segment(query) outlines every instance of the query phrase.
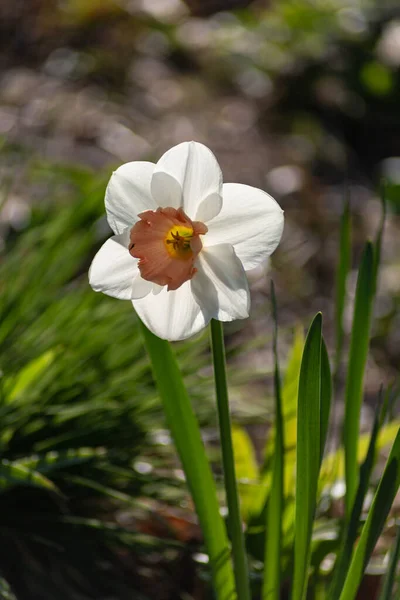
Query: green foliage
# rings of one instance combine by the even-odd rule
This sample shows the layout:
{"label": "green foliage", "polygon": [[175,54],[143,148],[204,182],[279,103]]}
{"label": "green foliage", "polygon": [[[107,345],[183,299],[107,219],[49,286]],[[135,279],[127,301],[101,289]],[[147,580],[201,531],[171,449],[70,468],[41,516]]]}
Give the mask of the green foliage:
{"label": "green foliage", "polygon": [[[77,597],[99,599],[115,593],[121,599],[139,595],[143,583],[134,564],[124,567],[119,554],[128,550],[145,561],[157,550],[163,552],[163,540],[155,542],[116,525],[117,511],[130,510],[131,520],[151,518],[152,506],[139,500],[142,493],[154,501],[185,496],[184,490],[173,474],[165,477],[165,466],[174,464],[174,457],[169,446],[160,447],[157,436],[165,427],[163,414],[152,380],[150,366],[146,357],[138,322],[130,304],[116,301],[96,294],[88,287],[87,272],[91,257],[107,235],[103,201],[105,178],[79,169],[33,164],[28,174],[27,184],[33,193],[37,185],[51,199],[33,207],[31,225],[20,235],[9,235],[0,264],[1,309],[0,330],[0,505],[0,547],[0,571],[9,578],[17,597],[30,590],[45,600],[57,597],[67,600]],[[177,350],[189,382],[206,357],[202,355],[204,344],[200,341],[180,345]],[[211,402],[207,402],[209,379],[203,378],[192,394],[195,401],[201,399],[200,420],[209,419]],[[22,576],[15,583],[11,566],[20,563]],[[147,472],[135,470],[136,461],[145,461]],[[174,543],[172,531],[168,543]]]}
{"label": "green foliage", "polygon": [[354,500],[358,482],[357,455],[360,415],[363,391],[363,381],[368,352],[373,301],[375,291],[374,250],[372,243],[367,243],[361,262],[357,285],[347,376],[345,400],[344,441],[346,468],[346,512],[350,515]]}
{"label": "green foliage", "polygon": [[310,555],[310,547],[317,495],[318,475],[321,462],[321,358],[322,332],[322,316],[318,313],[311,325],[305,343],[300,373],[298,400],[296,474],[296,491],[294,561],[292,600],[302,600],[305,596]]}
{"label": "green foliage", "polygon": [[360,538],[347,571],[343,589],[339,600],[353,600],[356,596],[357,592],[363,573],[385,523],[393,502],[400,486],[400,431],[399,429],[386,464],[384,472],[381,478],[365,523],[362,529]]}
{"label": "green foliage", "polygon": [[346,524],[342,536],[342,544],[336,561],[333,580],[329,591],[331,600],[339,597],[345,580],[354,545],[359,531],[360,520],[362,509],[369,487],[372,470],[376,454],[376,448],[379,429],[384,419],[384,415],[386,407],[381,403],[380,410],[376,411],[374,422],[365,459],[360,469],[360,477],[357,491],[349,520]]}
{"label": "green foliage", "polygon": [[[296,334],[287,365],[281,395],[285,451],[282,460],[285,472],[285,492],[283,506],[278,503],[279,486],[276,482],[274,457],[280,455],[279,436],[276,432],[277,423],[271,430],[266,448],[266,460],[259,474],[251,467],[253,481],[249,483],[246,504],[248,508],[248,549],[255,559],[265,559],[264,569],[263,598],[280,598],[275,582],[287,577],[293,581],[292,593],[294,598],[317,597],[335,599],[342,597],[350,600],[354,598],[376,542],[381,534],[399,486],[397,459],[399,420],[387,421],[393,390],[389,389],[376,414],[371,433],[359,435],[359,406],[354,412],[353,434],[356,440],[351,443],[357,485],[350,515],[341,515],[337,521],[326,517],[324,508],[335,483],[343,481],[345,474],[345,457],[349,449],[347,436],[341,447],[324,455],[325,444],[328,434],[330,409],[333,392],[329,357],[325,343],[321,336],[320,315],[314,319],[301,356],[302,343],[300,334]],[[385,209],[374,247],[368,244],[362,260],[356,297],[355,322],[347,376],[350,380],[350,388],[361,396],[363,387],[362,383],[369,340],[372,300],[377,284]],[[391,443],[396,438],[386,469],[380,480],[374,478],[377,457],[382,449]],[[348,246],[342,238],[342,248],[339,268],[342,272],[340,302],[344,304],[344,291],[346,286]],[[333,574],[320,571],[323,560],[331,552],[336,555]],[[269,549],[280,528],[282,520],[278,566]],[[370,511],[365,512],[366,500],[376,484],[378,488]],[[346,208],[342,226],[347,241],[350,237],[349,216]],[[392,587],[396,568],[392,566],[392,575],[387,575]],[[294,546],[294,567],[290,558]],[[337,336],[341,336],[341,324],[336,331]],[[296,481],[293,476],[295,464],[297,472]],[[253,505],[248,499],[253,496]],[[356,543],[361,531],[361,540]]]}
{"label": "green foliage", "polygon": [[337,370],[341,360],[343,340],[343,316],[346,299],[346,283],[350,267],[351,249],[351,237],[350,208],[349,200],[347,200],[343,213],[340,226],[339,257],[336,279],[335,317],[336,337],[335,371]]}
{"label": "green foliage", "polygon": [[[140,326],[129,303],[118,302],[93,293],[87,284],[87,271],[91,256],[108,234],[103,215],[104,180],[86,171],[35,165],[31,172],[31,186],[44,185],[53,202],[34,207],[30,227],[21,235],[9,235],[0,269],[2,294],[0,340],[0,571],[13,590],[0,588],[4,598],[37,596],[46,600],[90,599],[143,597],[143,581],[136,563],[181,547],[171,531],[163,541],[119,525],[119,513],[126,510],[133,521],[154,517],[151,500],[176,502],[186,497],[185,486],[172,475],[176,461],[169,445],[157,443],[157,435],[166,425],[144,348]],[[237,422],[232,431],[237,483],[246,525],[246,541],[250,559],[265,562],[252,564],[256,591],[264,598],[279,598],[281,581],[293,580],[293,598],[302,599],[307,592],[323,597],[353,600],[376,542],[383,529],[399,484],[399,422],[387,420],[386,404],[376,419],[371,434],[359,435],[359,415],[382,236],[382,225],[374,245],[368,243],[360,267],[347,378],[346,431],[343,447],[325,452],[333,393],[329,356],[321,331],[321,316],[316,316],[304,346],[303,328],[297,327],[281,379],[278,361],[276,316],[273,342],[276,422],[269,432],[262,467],[258,466],[250,436]],[[210,377],[199,377],[199,369],[209,363],[204,336],[174,347],[187,387],[187,393],[169,347],[146,332],[146,339],[158,388],[202,527],[219,597],[234,594],[228,538],[219,513],[214,485],[195,418],[188,403],[189,395],[201,424],[215,423]],[[343,359],[343,316],[350,249],[350,217],[348,209],[343,216],[336,316],[336,367]],[[350,483],[351,511],[332,520],[327,510],[333,503],[330,492],[346,473]],[[392,442],[396,438],[383,477],[376,468],[379,451]],[[337,556],[333,576],[320,570],[325,557],[332,552]],[[389,598],[395,577],[393,558],[383,593]],[[369,513],[364,500],[376,487],[376,493]],[[13,564],[21,564],[21,576],[17,582],[13,577]],[[136,560],[125,566],[120,559],[123,552]],[[233,543],[242,544],[240,537],[229,528]],[[232,373],[233,382],[251,373]],[[145,473],[135,466],[144,460]],[[226,390],[219,367],[219,384]]]}
{"label": "green foliage", "polygon": [[397,529],[397,534],[395,539],[393,543],[393,547],[391,551],[389,564],[387,572],[384,580],[379,600],[390,600],[394,597],[396,582],[396,571],[399,564],[400,556],[400,527],[398,524]]}

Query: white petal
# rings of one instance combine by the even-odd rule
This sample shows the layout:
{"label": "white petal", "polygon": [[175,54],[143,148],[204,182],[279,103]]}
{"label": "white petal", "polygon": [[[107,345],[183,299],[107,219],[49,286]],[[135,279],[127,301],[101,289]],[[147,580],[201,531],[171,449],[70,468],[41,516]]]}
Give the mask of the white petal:
{"label": "white petal", "polygon": [[108,295],[116,298],[129,300],[131,297],[133,280],[138,273],[137,260],[130,255],[128,250],[129,230],[126,230],[123,234],[112,237],[106,241],[95,256],[91,265],[89,272],[89,282],[93,289],[98,292],[102,292]]}
{"label": "white petal", "polygon": [[143,298],[148,295],[152,291],[155,284],[142,278],[140,272],[138,272],[134,279],[133,279],[131,291],[131,299],[138,299]]}
{"label": "white petal", "polygon": [[170,200],[170,186],[167,186],[164,197],[161,186],[157,183],[157,202],[162,202],[162,206],[172,206],[176,208],[182,205],[184,210],[191,219],[195,219],[199,205],[209,196],[213,194],[221,194],[222,182],[222,174],[216,158],[210,150],[202,144],[195,142],[184,142],[172,148],[161,157],[156,166],[153,179],[157,181],[159,172],[168,174],[178,182],[183,195],[183,204],[167,204]]}
{"label": "white petal", "polygon": [[191,280],[192,290],[198,302],[209,318],[213,318],[223,321],[228,321],[249,317],[250,297],[247,279],[241,262],[236,255],[233,248],[230,244],[222,244],[202,250],[196,262],[196,267],[198,271]]}
{"label": "white petal", "polygon": [[164,288],[164,286],[159,285],[155,283],[154,282],[152,292],[154,295],[158,295]]}
{"label": "white petal", "polygon": [[200,222],[206,223],[218,215],[221,210],[223,202],[221,195],[214,193],[209,196],[202,201],[198,207],[197,212],[195,216],[195,220]]}
{"label": "white petal", "polygon": [[156,171],[153,175],[151,183],[151,193],[158,206],[165,207],[179,208],[182,204],[182,188],[176,179],[171,175],[162,171]]}
{"label": "white petal", "polygon": [[166,285],[158,295],[151,294],[140,300],[132,300],[133,305],[138,315],[144,323],[154,334],[163,339],[174,341],[185,339],[200,331],[207,323],[192,293],[189,280],[175,291],[167,291]]}
{"label": "white petal", "polygon": [[108,222],[113,231],[117,234],[122,233],[127,227],[131,228],[138,219],[138,214],[147,210],[156,210],[157,205],[151,194],[150,187],[155,165],[149,162],[138,162],[127,163],[118,168],[113,174],[107,187],[105,201]]}
{"label": "white petal", "polygon": [[245,270],[249,270],[255,267],[272,253],[278,245],[282,234],[284,222],[283,211],[275,200],[262,190],[246,185],[229,183],[223,185],[223,205],[220,212],[208,225],[208,232],[202,239],[204,245],[208,247],[223,243],[232,244],[238,257],[242,262]]}

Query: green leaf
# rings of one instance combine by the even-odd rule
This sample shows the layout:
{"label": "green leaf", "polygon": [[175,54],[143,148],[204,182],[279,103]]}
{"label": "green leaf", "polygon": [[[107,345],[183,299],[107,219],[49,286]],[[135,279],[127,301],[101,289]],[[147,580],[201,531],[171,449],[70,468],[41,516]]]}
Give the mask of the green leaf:
{"label": "green leaf", "polygon": [[8,402],[12,402],[19,397],[31,387],[36,382],[40,379],[48,368],[54,361],[57,353],[53,350],[49,350],[37,358],[33,360],[19,372],[17,376],[5,382],[6,390],[5,396]]}
{"label": "green leaf", "polygon": [[349,522],[346,525],[343,532],[343,538],[335,566],[334,574],[329,593],[330,600],[334,600],[340,596],[345,579],[354,544],[358,534],[360,519],[364,502],[368,489],[371,475],[375,460],[377,440],[380,428],[386,407],[382,406],[376,412],[366,457],[361,467],[358,487]]}
{"label": "green leaf", "polygon": [[335,373],[337,370],[341,360],[343,341],[343,318],[346,296],[346,282],[350,267],[351,255],[351,226],[349,201],[347,199],[341,220],[340,228],[339,261],[336,276],[335,322],[336,338]]}
{"label": "green leaf", "polygon": [[392,600],[394,597],[394,588],[396,581],[396,573],[400,560],[400,524],[397,527],[397,534],[395,539],[393,545],[390,555],[390,559],[387,572],[384,579],[382,589],[378,600]]}
{"label": "green leaf", "polygon": [[344,440],[346,476],[346,513],[349,518],[356,493],[358,482],[357,450],[358,446],[360,413],[362,400],[364,374],[368,351],[373,299],[375,288],[374,265],[374,252],[372,244],[368,242],[365,248],[361,262],[357,284],[350,348],[345,397]]}
{"label": "green leaf", "polygon": [[311,325],[306,339],[302,361],[300,375],[298,401],[297,426],[296,483],[296,507],[294,557],[294,570],[292,594],[292,600],[301,600],[305,597],[310,557],[310,547],[318,484],[318,474],[321,461],[321,358],[322,332],[322,316],[318,312]]}
{"label": "green leaf", "polygon": [[0,461],[0,491],[3,492],[12,487],[21,485],[26,486],[30,486],[44,488],[53,491],[57,491],[56,486],[49,480],[38,472],[32,469],[30,469],[16,461],[11,462],[4,459]]}
{"label": "green leaf", "polygon": [[203,444],[198,423],[192,408],[175,358],[168,342],[160,339],[153,334],[142,324],[142,330],[148,353],[151,360],[153,372],[164,408],[169,426],[187,479],[188,485],[194,501],[208,552],[212,571],[214,587],[218,600],[232,600],[236,597],[232,567],[230,559],[230,551],[224,523],[220,514],[215,485]]}
{"label": "green leaf", "polygon": [[296,329],[282,388],[282,405],[284,424],[285,459],[284,472],[284,486],[285,496],[289,495],[293,495],[295,471],[297,432],[297,407],[301,364],[304,346],[304,335],[303,326]]}
{"label": "green leaf", "polygon": [[350,564],[342,592],[340,596],[340,600],[354,600],[364,572],[377,541],[381,533],[390,510],[400,485],[400,430],[399,430],[393,445],[381,479],[376,492],[358,543]]}
{"label": "green leaf", "polygon": [[329,358],[325,342],[322,337],[321,356],[321,415],[320,413],[321,427],[320,439],[321,447],[321,460],[322,462],[327,437],[331,404],[332,392],[332,381]]}
{"label": "green leaf", "polygon": [[104,448],[83,448],[75,448],[59,451],[52,451],[39,456],[37,455],[27,457],[19,460],[19,465],[29,469],[33,469],[41,473],[50,473],[56,470],[64,469],[72,466],[77,465],[91,461],[97,458],[105,457],[107,453]]}
{"label": "green leaf", "polygon": [[281,392],[281,383],[278,356],[278,327],[276,299],[273,282],[271,280],[271,287],[272,309],[274,322],[273,348],[275,365],[274,372],[275,410],[275,440],[272,471],[272,484],[267,509],[266,537],[264,563],[264,571],[262,596],[263,600],[280,600],[280,575],[282,528],[282,518],[284,503],[284,484],[283,480],[284,474],[284,433]]}

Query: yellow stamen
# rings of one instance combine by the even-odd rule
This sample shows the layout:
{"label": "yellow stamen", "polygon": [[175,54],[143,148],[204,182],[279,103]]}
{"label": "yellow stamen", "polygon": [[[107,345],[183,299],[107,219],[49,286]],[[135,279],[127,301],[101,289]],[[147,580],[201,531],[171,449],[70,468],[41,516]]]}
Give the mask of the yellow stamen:
{"label": "yellow stamen", "polygon": [[186,260],[191,258],[193,254],[190,243],[193,236],[193,228],[179,225],[170,229],[167,234],[164,241],[168,252],[170,256],[176,259]]}

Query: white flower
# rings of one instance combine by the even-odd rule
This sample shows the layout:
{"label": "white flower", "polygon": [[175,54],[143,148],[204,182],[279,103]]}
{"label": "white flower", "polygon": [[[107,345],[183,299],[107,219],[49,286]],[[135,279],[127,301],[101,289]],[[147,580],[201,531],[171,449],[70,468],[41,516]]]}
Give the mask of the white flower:
{"label": "white flower", "polygon": [[274,251],[280,240],[283,228],[283,211],[272,197],[259,189],[240,184],[223,184],[221,171],[215,157],[209,149],[200,143],[186,141],[171,149],[155,164],[148,162],[133,162],[123,165],[114,172],[107,188],[105,202],[108,221],[115,235],[105,242],[93,260],[89,274],[89,281],[93,289],[117,298],[130,300],[139,316],[148,328],[159,337],[168,340],[180,340],[191,336],[206,326],[212,318],[227,321],[249,317],[250,295],[245,271],[254,268]]}

